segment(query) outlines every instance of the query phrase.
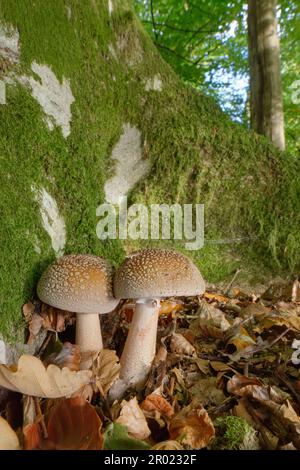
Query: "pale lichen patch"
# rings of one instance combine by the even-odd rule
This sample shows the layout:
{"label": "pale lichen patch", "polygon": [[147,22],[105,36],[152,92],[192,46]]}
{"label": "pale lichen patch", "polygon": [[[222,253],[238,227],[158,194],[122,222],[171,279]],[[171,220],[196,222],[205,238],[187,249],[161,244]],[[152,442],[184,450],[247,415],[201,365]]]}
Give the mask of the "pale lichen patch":
{"label": "pale lichen patch", "polygon": [[112,0],[108,0],[108,7],[109,15],[111,16],[113,12],[114,7],[113,4]]}
{"label": "pale lichen patch", "polygon": [[14,63],[19,63],[19,57],[20,53],[19,48],[19,34],[18,30],[12,27],[6,26],[0,23],[0,56],[4,57]]}
{"label": "pale lichen patch", "polygon": [[63,256],[66,239],[66,232],[65,223],[63,218],[60,214],[57,204],[54,198],[43,188],[39,188],[33,184],[31,188],[34,195],[35,200],[39,203],[41,218],[42,216],[42,223],[44,228],[50,237],[51,239],[52,247],[55,252],[57,257]]}
{"label": "pale lichen patch", "polygon": [[134,186],[139,180],[147,174],[150,168],[150,161],[143,159],[142,145],[141,140],[141,131],[127,123],[123,125],[123,133],[113,150],[111,157],[115,164],[115,175],[106,182],[104,188],[106,201],[112,203],[118,203]]}
{"label": "pale lichen patch", "polygon": [[21,84],[30,84],[32,95],[39,103],[47,116],[45,121],[49,129],[53,131],[54,125],[60,126],[62,130],[62,133],[65,138],[70,134],[70,123],[72,118],[71,111],[71,105],[74,101],[74,97],[71,90],[69,80],[63,77],[62,83],[60,83],[50,68],[46,65],[41,65],[33,62],[31,66],[32,71],[40,77],[41,81],[36,80],[32,77],[20,77],[19,80]]}
{"label": "pale lichen patch", "polygon": [[159,75],[155,75],[152,77],[147,79],[145,83],[145,91],[161,91],[162,89],[162,81]]}

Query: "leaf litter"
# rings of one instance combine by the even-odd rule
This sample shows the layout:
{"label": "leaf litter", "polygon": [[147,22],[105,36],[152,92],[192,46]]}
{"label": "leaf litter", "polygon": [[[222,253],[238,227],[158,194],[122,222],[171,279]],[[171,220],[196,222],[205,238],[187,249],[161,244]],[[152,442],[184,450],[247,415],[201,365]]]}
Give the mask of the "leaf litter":
{"label": "leaf litter", "polygon": [[80,370],[80,349],[74,343],[74,315],[48,306],[38,301],[23,306],[23,314],[28,327],[28,342],[36,346],[36,356],[23,355],[15,366],[0,365],[0,449],[74,449],[113,450],[136,449],[171,450],[198,449],[300,449],[300,296],[299,281],[272,284],[263,295],[247,294],[238,289],[222,292],[208,291],[202,297],[172,298],[162,303],[159,319],[156,355],[143,390],[129,389],[120,400],[110,403],[108,397],[109,390],[119,377],[120,367],[119,360],[133,315],[134,303],[130,300],[120,304],[117,315],[103,315],[102,324],[104,348],[95,359],[90,371]]}

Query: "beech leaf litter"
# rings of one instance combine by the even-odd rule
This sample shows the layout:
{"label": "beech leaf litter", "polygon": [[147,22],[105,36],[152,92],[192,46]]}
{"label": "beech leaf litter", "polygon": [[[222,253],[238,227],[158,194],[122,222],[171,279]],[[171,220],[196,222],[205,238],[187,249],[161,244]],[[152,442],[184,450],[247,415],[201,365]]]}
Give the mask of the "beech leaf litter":
{"label": "beech leaf litter", "polygon": [[300,299],[297,284],[290,282],[272,284],[262,296],[233,289],[229,292],[206,292],[202,297],[172,298],[162,302],[159,317],[156,354],[145,384],[137,390],[129,388],[119,400],[110,401],[109,392],[114,383],[119,379],[120,365],[119,361],[133,316],[134,302],[130,300],[124,302],[111,314],[102,315],[101,320],[104,348],[93,361],[90,370],[80,370],[81,353],[74,336],[75,315],[46,305],[38,301],[22,306],[28,333],[26,341],[34,347],[35,355],[22,355],[16,365],[0,365],[0,449],[79,450],[129,450],[138,449],[167,450],[208,449],[277,449],[300,450]]}

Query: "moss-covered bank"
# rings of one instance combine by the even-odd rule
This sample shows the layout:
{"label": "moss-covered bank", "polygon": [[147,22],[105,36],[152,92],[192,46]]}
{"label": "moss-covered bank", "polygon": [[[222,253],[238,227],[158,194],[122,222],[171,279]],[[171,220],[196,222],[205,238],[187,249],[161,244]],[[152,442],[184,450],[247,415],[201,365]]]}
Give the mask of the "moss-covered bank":
{"label": "moss-covered bank", "polygon": [[[31,187],[42,187],[54,198],[66,225],[66,252],[92,253],[107,256],[115,265],[121,260],[124,250],[151,243],[100,241],[96,235],[96,207],[104,201],[104,183],[112,171],[110,156],[113,147],[121,135],[124,123],[130,123],[142,132],[144,157],[151,160],[151,173],[136,186],[131,200],[152,203],[205,203],[206,246],[198,252],[190,252],[210,281],[217,281],[227,276],[238,266],[245,266],[250,273],[260,272],[262,268],[278,271],[287,269],[296,270],[299,264],[299,184],[297,178],[300,166],[287,155],[279,153],[265,140],[231,122],[210,99],[186,87],[163,61],[135,16],[130,2],[111,0],[113,11],[109,11],[109,2],[100,0],[53,0],[46,2],[42,0],[0,0],[0,24],[11,26],[19,32],[19,63],[0,56],[0,80],[10,76],[15,83],[6,85],[6,105],[0,105],[0,236],[1,250],[0,283],[0,333],[6,337],[14,339],[22,334],[21,305],[33,295],[36,282],[42,270],[55,256],[48,233],[44,230],[37,200]],[[31,69],[32,62],[47,65],[62,84],[63,77],[68,78],[74,99],[71,108],[71,134],[65,138],[59,125],[50,131],[45,122],[45,113],[30,91],[17,77],[26,76],[40,80]],[[160,78],[161,90],[147,90],[146,82],[156,76]],[[181,250],[184,245],[176,242],[175,246]]]}

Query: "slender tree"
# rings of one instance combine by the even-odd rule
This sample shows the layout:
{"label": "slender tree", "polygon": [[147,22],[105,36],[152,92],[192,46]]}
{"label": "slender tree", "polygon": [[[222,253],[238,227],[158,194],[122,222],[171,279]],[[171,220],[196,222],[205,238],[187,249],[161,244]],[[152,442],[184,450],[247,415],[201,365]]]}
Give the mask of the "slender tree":
{"label": "slender tree", "polygon": [[280,66],[280,47],[279,38],[277,30],[276,9],[276,0],[248,0],[248,32],[250,79],[250,95],[251,127],[257,132],[268,137],[279,149],[284,150],[285,146],[283,105]]}

